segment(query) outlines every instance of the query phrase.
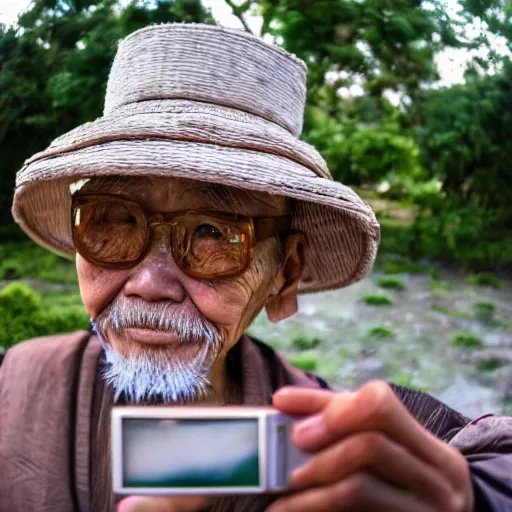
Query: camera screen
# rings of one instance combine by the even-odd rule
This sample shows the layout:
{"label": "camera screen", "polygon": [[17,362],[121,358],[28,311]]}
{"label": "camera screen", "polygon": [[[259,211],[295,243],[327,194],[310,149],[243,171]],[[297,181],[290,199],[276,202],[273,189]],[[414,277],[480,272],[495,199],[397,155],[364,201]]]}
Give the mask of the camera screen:
{"label": "camera screen", "polygon": [[123,487],[169,488],[180,487],[188,488],[201,487],[259,487],[258,430],[258,419],[203,420],[161,419],[140,419],[124,418],[122,432],[123,444]]}

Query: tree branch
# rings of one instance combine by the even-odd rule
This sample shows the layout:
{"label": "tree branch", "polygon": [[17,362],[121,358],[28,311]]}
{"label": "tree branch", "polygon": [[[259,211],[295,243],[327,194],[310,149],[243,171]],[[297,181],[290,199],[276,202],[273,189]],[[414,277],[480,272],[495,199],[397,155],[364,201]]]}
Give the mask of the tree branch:
{"label": "tree branch", "polygon": [[244,12],[248,9],[245,6],[247,2],[241,7],[237,6],[234,2],[233,0],[225,0],[228,6],[231,7],[233,14],[239,19],[243,26],[245,31],[252,34],[254,33],[252,31],[245,20],[243,16],[243,12]]}

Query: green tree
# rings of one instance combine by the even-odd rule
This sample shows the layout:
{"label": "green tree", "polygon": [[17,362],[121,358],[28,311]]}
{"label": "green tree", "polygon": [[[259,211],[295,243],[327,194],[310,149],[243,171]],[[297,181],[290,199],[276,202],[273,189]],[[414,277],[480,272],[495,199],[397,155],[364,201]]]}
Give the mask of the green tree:
{"label": "green tree", "polygon": [[124,7],[118,0],[34,0],[30,9],[19,18],[20,29],[10,28],[0,25],[0,158],[2,162],[0,185],[0,224],[11,223],[10,210],[15,174],[26,158],[43,149],[57,136],[85,122],[93,120],[102,114],[105,89],[109,71],[119,40],[135,30],[152,23],[171,22],[193,22],[214,23],[212,16],[199,0],[134,0]]}

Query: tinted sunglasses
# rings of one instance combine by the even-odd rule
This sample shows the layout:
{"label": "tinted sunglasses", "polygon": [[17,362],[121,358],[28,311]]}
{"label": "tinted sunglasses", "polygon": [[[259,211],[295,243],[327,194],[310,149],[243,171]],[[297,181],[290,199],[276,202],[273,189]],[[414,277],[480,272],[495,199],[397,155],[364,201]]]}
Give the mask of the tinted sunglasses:
{"label": "tinted sunglasses", "polygon": [[136,202],[118,195],[108,194],[80,194],[72,198],[72,236],[76,250],[84,259],[97,266],[110,269],[128,269],[138,264],[145,256],[150,246],[152,230],[160,226],[168,226],[170,250],[174,261],[185,274],[191,277],[209,279],[238,276],[246,270],[252,260],[256,243],[271,237],[289,233],[290,216],[260,217],[247,217],[216,211],[193,210],[170,213],[150,213]]}

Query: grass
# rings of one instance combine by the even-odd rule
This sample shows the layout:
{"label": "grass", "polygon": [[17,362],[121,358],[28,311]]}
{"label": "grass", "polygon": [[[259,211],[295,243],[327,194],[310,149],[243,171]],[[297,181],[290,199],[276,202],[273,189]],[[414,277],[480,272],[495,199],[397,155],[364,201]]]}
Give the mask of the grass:
{"label": "grass", "polygon": [[377,267],[382,269],[386,274],[393,275],[405,273],[414,274],[426,273],[427,267],[418,263],[412,261],[407,258],[392,253],[380,252],[376,262]]}
{"label": "grass", "polygon": [[463,348],[483,348],[483,343],[481,339],[475,335],[469,332],[460,332],[453,335],[451,341],[451,345]]}
{"label": "grass", "polygon": [[371,328],[370,328],[368,332],[369,336],[379,338],[385,338],[394,336],[394,332],[391,328],[384,326],[375,326]]}
{"label": "grass", "polygon": [[494,321],[494,317],[496,308],[492,302],[486,301],[478,301],[473,306],[475,313],[475,317],[479,320],[484,323],[491,323]]}
{"label": "grass", "polygon": [[486,286],[498,289],[501,287],[501,282],[495,274],[490,272],[482,272],[468,276],[467,281],[470,284],[480,286]]}
{"label": "grass", "polygon": [[413,390],[427,392],[426,388],[414,385],[414,376],[408,373],[397,373],[392,376],[391,382],[396,385],[404,387]]}
{"label": "grass", "polygon": [[313,336],[309,336],[302,334],[292,337],[291,343],[292,347],[301,350],[308,350],[314,348],[319,345],[323,341],[318,337]]}
{"label": "grass", "polygon": [[442,306],[438,305],[433,305],[431,309],[438,312],[445,314],[454,318],[463,318],[465,319],[472,318],[472,313],[466,311],[458,310],[451,310]]}
{"label": "grass", "polygon": [[320,361],[319,356],[314,353],[303,353],[292,357],[289,360],[292,365],[307,372],[312,372],[316,370]]}
{"label": "grass", "polygon": [[383,288],[388,288],[400,290],[405,290],[406,288],[405,284],[404,284],[403,280],[395,275],[388,275],[380,277],[377,281],[378,285]]}
{"label": "grass", "polygon": [[442,281],[433,279],[430,279],[428,285],[429,291],[435,291],[440,290],[446,292],[453,291],[453,285],[446,281]]}
{"label": "grass", "polygon": [[474,304],[474,308],[478,310],[486,311],[491,312],[495,312],[496,308],[496,307],[492,302],[486,301],[479,301]]}
{"label": "grass", "polygon": [[363,297],[363,300],[366,304],[378,306],[389,305],[393,304],[392,300],[391,299],[387,294],[381,293],[379,294],[369,294]]}
{"label": "grass", "polygon": [[489,373],[503,366],[504,363],[498,358],[491,358],[489,359],[480,361],[477,365],[477,369],[482,373]]}

